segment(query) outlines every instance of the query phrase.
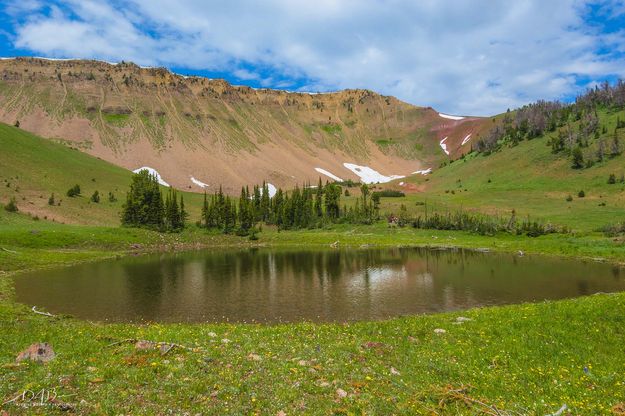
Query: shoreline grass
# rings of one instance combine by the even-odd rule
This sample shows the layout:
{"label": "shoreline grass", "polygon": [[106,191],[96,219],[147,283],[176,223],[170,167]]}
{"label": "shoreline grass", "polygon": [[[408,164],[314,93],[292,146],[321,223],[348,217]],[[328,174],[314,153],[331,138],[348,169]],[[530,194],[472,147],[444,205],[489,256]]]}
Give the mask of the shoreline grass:
{"label": "shoreline grass", "polygon": [[[462,232],[387,228],[383,223],[372,226],[336,226],[330,229],[279,232],[266,226],[257,242],[234,236],[215,234],[192,228],[180,234],[162,234],[137,229],[73,226],[21,220],[10,223],[0,237],[0,331],[0,400],[5,403],[25,392],[54,392],[59,402],[33,408],[31,401],[20,399],[0,406],[0,410],[15,414],[53,414],[59,412],[59,403],[68,404],[76,414],[150,414],[170,412],[177,414],[429,414],[486,414],[493,409],[524,414],[550,414],[566,404],[574,414],[606,414],[625,400],[625,353],[622,348],[625,337],[625,293],[602,295],[559,301],[472,309],[460,312],[404,317],[381,321],[345,323],[237,324],[118,324],[94,323],[67,317],[50,318],[34,314],[26,305],[15,303],[11,275],[25,269],[60,266],[132,254],[213,247],[327,247],[337,240],[342,247],[443,246],[580,257],[600,257],[621,263],[624,258],[622,245],[599,235],[551,235],[534,238],[505,235],[488,237]],[[16,354],[34,342],[50,342],[59,356],[49,364],[14,363]],[[136,350],[131,342],[109,345],[127,339],[173,342],[192,348],[160,355],[157,349]],[[455,325],[460,314],[472,320]]]}

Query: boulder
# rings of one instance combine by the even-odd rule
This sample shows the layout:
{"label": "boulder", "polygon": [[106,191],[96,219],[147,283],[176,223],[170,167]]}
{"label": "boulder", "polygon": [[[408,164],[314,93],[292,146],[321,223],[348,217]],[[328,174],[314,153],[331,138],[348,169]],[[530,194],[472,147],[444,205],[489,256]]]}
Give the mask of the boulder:
{"label": "boulder", "polygon": [[26,360],[29,360],[39,362],[46,363],[55,358],[55,352],[53,351],[52,346],[47,343],[34,343],[26,349],[18,354],[16,361],[19,362]]}

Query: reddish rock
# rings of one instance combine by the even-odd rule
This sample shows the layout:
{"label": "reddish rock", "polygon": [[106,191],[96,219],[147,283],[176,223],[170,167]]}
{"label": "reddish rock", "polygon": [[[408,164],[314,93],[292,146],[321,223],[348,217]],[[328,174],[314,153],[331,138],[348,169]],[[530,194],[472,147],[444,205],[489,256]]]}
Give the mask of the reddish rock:
{"label": "reddish rock", "polygon": [[16,359],[17,363],[25,360],[29,360],[46,363],[55,358],[55,354],[51,346],[47,343],[35,343],[30,346],[25,350],[19,353]]}

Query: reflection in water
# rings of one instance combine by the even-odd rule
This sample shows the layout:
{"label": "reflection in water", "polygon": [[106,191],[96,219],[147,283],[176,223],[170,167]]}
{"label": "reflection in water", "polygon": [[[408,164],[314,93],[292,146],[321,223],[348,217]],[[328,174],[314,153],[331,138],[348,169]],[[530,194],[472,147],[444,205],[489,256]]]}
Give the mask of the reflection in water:
{"label": "reflection in water", "polygon": [[122,321],[253,321],[268,322],[305,320],[334,321],[378,319],[402,315],[461,309],[477,306],[563,298],[625,289],[620,268],[605,264],[528,256],[520,257],[504,254],[488,254],[472,251],[395,248],[376,250],[345,250],[289,251],[263,250],[194,252],[131,258],[28,274],[16,278],[17,297],[21,302],[45,307],[52,312],[73,314],[87,319]]}

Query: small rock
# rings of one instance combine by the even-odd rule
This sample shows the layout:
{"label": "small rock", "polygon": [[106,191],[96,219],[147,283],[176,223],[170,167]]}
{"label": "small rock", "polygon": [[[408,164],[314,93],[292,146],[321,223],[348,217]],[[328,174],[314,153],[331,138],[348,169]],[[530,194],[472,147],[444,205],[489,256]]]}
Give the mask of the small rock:
{"label": "small rock", "polygon": [[278,416],[287,416],[286,412],[285,412],[281,410],[275,415]]}
{"label": "small rock", "polygon": [[155,342],[140,340],[135,343],[135,349],[140,350],[147,350],[155,348]]}
{"label": "small rock", "polygon": [[16,362],[20,362],[25,360],[29,360],[46,363],[55,358],[55,354],[52,348],[52,346],[47,343],[36,343],[31,345],[25,350],[19,353],[16,359]]}
{"label": "small rock", "polygon": [[174,345],[170,344],[160,344],[159,348],[161,356],[162,355],[164,355],[170,352],[174,347]]}
{"label": "small rock", "polygon": [[347,392],[340,388],[339,387],[336,391],[336,395],[340,398],[345,398],[347,396]]}
{"label": "small rock", "polygon": [[299,366],[308,366],[309,364],[309,362],[305,360],[299,360],[298,363]]}
{"label": "small rock", "polygon": [[518,255],[522,257],[523,255],[524,257],[524,252],[521,250],[519,250],[518,253]]}
{"label": "small rock", "polygon": [[362,348],[367,349],[380,349],[386,346],[385,345],[385,344],[381,342],[376,342],[370,341],[361,345]]}
{"label": "small rock", "polygon": [[213,338],[217,337],[217,334],[214,332],[209,332],[208,335],[209,337]]}
{"label": "small rock", "polygon": [[224,344],[227,344],[231,342],[229,339],[225,338],[220,341]]}
{"label": "small rock", "polygon": [[434,328],[434,333],[439,334],[445,334],[447,331],[444,329],[440,328],[436,328],[435,330]]}
{"label": "small rock", "polygon": [[456,318],[456,322],[462,323],[464,322],[473,321],[471,320],[473,319],[462,316],[460,316]]}
{"label": "small rock", "polygon": [[248,356],[249,359],[253,361],[261,361],[262,359],[260,355],[252,353],[251,352]]}
{"label": "small rock", "polygon": [[391,367],[390,370],[390,374],[395,375],[400,375],[401,373],[393,367]]}

